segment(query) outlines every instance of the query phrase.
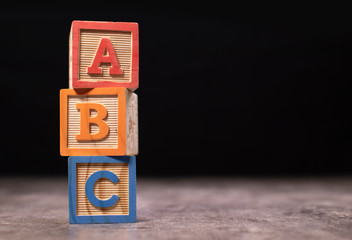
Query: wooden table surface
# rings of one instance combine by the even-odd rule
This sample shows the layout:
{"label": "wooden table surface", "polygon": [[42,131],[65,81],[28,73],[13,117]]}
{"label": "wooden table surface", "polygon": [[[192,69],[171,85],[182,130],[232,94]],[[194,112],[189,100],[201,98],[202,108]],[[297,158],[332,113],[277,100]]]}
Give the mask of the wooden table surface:
{"label": "wooden table surface", "polygon": [[146,239],[150,240],[157,239],[262,239],[293,239],[297,240],[312,239],[352,239],[352,178],[298,178],[294,179],[284,178],[144,178],[137,178],[137,223],[125,224],[69,225],[68,220],[68,199],[67,178],[56,178],[2,177],[0,181],[0,239],[10,240],[15,239],[27,240],[52,239]]}

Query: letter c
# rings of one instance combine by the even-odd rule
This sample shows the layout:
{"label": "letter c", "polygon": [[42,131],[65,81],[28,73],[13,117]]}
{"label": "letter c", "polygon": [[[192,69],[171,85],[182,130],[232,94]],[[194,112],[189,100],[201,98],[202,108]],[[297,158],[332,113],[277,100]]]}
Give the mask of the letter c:
{"label": "letter c", "polygon": [[92,174],[88,179],[85,186],[85,191],[87,199],[95,206],[97,207],[106,208],[112,206],[119,200],[119,196],[115,195],[113,195],[107,200],[101,200],[96,197],[94,193],[94,185],[97,180],[101,178],[105,178],[109,179],[112,183],[116,183],[119,179],[114,173],[110,171],[102,170],[103,171],[98,171]]}

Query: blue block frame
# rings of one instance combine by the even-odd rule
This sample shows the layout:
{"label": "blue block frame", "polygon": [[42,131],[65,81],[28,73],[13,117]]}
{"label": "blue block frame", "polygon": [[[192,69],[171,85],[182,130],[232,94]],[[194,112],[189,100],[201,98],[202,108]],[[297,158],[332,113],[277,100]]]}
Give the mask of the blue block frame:
{"label": "blue block frame", "polygon": [[[68,158],[68,167],[69,175],[68,173],[69,187],[69,222],[73,224],[104,223],[129,223],[136,222],[136,156],[120,156],[116,157],[104,156],[74,156]],[[129,215],[103,215],[81,216],[76,215],[76,163],[125,163],[127,162],[129,163]]]}

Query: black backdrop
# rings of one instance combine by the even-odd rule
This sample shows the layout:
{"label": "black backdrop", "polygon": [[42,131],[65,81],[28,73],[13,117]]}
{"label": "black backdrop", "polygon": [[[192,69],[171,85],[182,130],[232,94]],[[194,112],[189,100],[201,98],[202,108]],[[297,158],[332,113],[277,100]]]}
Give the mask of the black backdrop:
{"label": "black backdrop", "polygon": [[350,54],[352,29],[342,14],[329,12],[320,14],[305,13],[309,18],[302,19],[302,14],[291,13],[287,22],[281,19],[286,13],[270,22],[265,21],[266,13],[252,18],[239,19],[230,6],[197,8],[171,7],[158,7],[146,5],[118,5],[107,8],[52,8],[26,7],[1,9],[1,58],[2,142],[1,175],[35,174],[40,175],[67,174],[67,158],[59,156],[59,89],[68,88],[68,37],[72,20],[130,21],[140,23],[140,87],[136,92],[139,97],[140,154],[136,157],[138,175],[231,175],[248,174],[252,175],[283,174],[352,174],[350,93],[351,67]]}

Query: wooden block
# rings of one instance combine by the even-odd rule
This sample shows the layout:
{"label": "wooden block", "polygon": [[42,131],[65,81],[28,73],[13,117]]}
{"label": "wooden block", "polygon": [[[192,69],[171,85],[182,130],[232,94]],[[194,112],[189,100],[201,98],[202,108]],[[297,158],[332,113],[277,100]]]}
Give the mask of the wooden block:
{"label": "wooden block", "polygon": [[69,54],[69,88],[80,88],[125,87],[132,91],[138,88],[138,72],[139,50],[138,23],[115,22],[73,21],[71,26]]}
{"label": "wooden block", "polygon": [[69,158],[69,223],[119,223],[136,222],[136,160],[135,156],[110,157],[106,156],[98,156],[92,157],[77,156]]}
{"label": "wooden block", "polygon": [[94,89],[62,89],[60,92],[60,152],[62,156],[97,156],[106,155],[111,156],[134,155],[138,155],[138,108],[137,95],[125,88],[96,88]]}

